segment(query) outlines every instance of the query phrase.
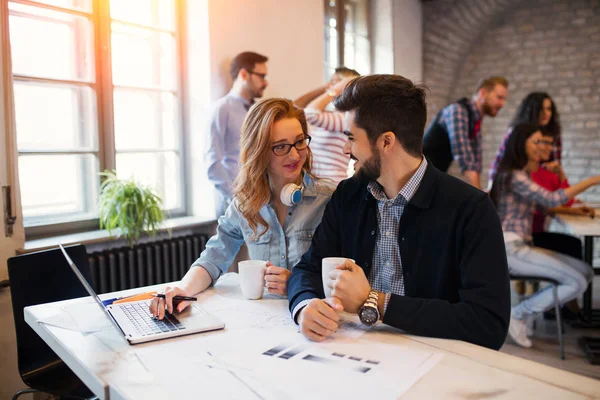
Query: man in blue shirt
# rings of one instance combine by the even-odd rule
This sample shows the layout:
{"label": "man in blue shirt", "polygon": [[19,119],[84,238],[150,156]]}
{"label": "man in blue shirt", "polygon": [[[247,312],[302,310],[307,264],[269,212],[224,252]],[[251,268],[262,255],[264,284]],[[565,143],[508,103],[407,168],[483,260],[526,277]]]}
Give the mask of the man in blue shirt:
{"label": "man in blue shirt", "polygon": [[[405,78],[395,75],[371,75],[352,80],[333,104],[338,110],[345,111],[348,141],[344,150],[355,160],[355,176],[339,184],[325,210],[322,221],[314,234],[310,249],[293,269],[288,282],[288,295],[290,310],[303,335],[315,341],[322,341],[337,329],[341,311],[358,314],[363,324],[372,325],[378,320],[411,334],[462,340],[498,350],[506,338],[510,313],[510,294],[507,262],[501,225],[495,208],[487,194],[456,178],[439,171],[422,154],[422,141],[426,118],[425,90]],[[345,257],[346,261],[322,279],[322,260],[326,257]],[[323,284],[331,288],[332,297],[325,299]]]}
{"label": "man in blue shirt", "polygon": [[216,189],[216,218],[222,216],[232,200],[232,185],[239,172],[238,166],[240,147],[240,136],[241,128],[247,112],[256,98],[261,98],[268,84],[267,77],[267,57],[253,52],[243,52],[234,57],[230,66],[230,74],[233,81],[233,87],[227,95],[218,100],[213,110],[209,135],[205,150],[205,160],[207,164],[207,171],[209,179]]}

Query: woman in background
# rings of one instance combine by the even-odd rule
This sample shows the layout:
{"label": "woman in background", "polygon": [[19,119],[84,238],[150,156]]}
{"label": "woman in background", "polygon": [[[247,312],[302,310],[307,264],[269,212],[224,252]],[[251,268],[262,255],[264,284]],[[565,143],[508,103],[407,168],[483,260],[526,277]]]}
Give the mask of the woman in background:
{"label": "woman in background", "polygon": [[[519,124],[513,128],[495,176],[490,193],[491,198],[497,208],[503,228],[509,269],[510,273],[516,275],[530,275],[550,278],[559,282],[557,290],[559,301],[563,304],[580,296],[586,289],[589,282],[593,277],[593,269],[581,260],[550,250],[541,248],[533,245],[531,229],[534,211],[537,205],[546,208],[559,206],[592,186],[600,184],[600,176],[592,177],[574,185],[551,192],[536,184],[531,178],[531,173],[538,170],[542,159],[541,150],[543,136],[537,126],[528,124]],[[520,346],[531,348],[532,344],[526,333],[526,319],[549,309],[554,305],[551,286],[538,291],[512,308],[508,335]]]}

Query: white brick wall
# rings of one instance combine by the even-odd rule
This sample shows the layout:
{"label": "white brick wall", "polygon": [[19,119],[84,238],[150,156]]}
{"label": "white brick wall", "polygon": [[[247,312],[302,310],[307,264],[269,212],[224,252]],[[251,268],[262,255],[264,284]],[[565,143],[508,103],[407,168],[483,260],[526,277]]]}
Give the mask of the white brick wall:
{"label": "white brick wall", "polygon": [[[487,180],[487,171],[508,125],[520,101],[531,91],[546,91],[554,98],[560,114],[563,131],[563,165],[572,184],[593,174],[600,174],[600,0],[437,0],[424,3],[424,81],[431,89],[429,118],[450,101],[471,94],[479,78],[491,75],[505,75],[510,82],[509,96],[506,106],[496,118],[485,118],[482,126],[484,159],[484,180]],[[594,187],[580,196],[585,201],[600,203],[600,187]],[[596,265],[600,265],[600,239],[595,244]]]}

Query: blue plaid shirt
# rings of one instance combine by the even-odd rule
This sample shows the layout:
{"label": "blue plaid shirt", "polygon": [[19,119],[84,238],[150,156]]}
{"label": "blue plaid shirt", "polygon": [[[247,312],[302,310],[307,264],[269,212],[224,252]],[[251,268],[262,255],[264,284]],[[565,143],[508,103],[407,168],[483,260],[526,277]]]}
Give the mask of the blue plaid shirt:
{"label": "blue plaid shirt", "polygon": [[376,238],[375,251],[373,255],[372,267],[368,279],[372,289],[388,294],[404,295],[405,291],[402,266],[398,236],[400,221],[405,207],[414,195],[421,182],[427,167],[427,160],[423,157],[421,164],[415,173],[409,180],[394,199],[388,199],[381,185],[375,181],[371,181],[367,187],[369,191],[377,201],[378,205],[377,220],[379,226]]}
{"label": "blue plaid shirt", "polygon": [[[481,174],[482,168],[482,142],[480,131],[474,137],[470,137],[469,127],[468,114],[463,106],[454,102],[444,108],[440,120],[440,125],[444,127],[448,133],[453,157],[459,165],[461,172],[468,171],[475,171]],[[475,119],[472,124],[476,124],[482,117],[473,100],[469,100],[469,106]]]}
{"label": "blue plaid shirt", "polygon": [[[384,305],[384,315],[392,294],[405,295],[404,283],[398,236],[400,221],[405,207],[415,194],[422,180],[428,165],[427,160],[423,156],[420,166],[394,199],[388,199],[381,185],[375,181],[371,181],[367,187],[369,191],[378,202],[378,229],[371,270],[368,279],[372,289],[386,294]],[[311,300],[303,300],[292,310],[292,318],[297,323],[297,315]]]}

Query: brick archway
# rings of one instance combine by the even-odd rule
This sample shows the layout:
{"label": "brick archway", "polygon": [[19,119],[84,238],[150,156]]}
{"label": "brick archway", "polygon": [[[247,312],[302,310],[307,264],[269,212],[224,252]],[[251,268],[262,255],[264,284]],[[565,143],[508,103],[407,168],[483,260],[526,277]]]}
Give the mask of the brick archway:
{"label": "brick archway", "polygon": [[429,119],[450,100],[450,96],[453,91],[458,73],[471,49],[479,40],[485,29],[523,0],[434,0],[423,2],[424,25],[423,42],[423,49],[424,81],[431,90],[429,98]]}

